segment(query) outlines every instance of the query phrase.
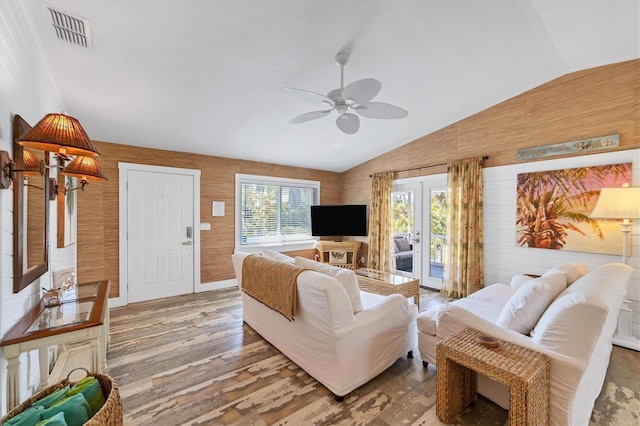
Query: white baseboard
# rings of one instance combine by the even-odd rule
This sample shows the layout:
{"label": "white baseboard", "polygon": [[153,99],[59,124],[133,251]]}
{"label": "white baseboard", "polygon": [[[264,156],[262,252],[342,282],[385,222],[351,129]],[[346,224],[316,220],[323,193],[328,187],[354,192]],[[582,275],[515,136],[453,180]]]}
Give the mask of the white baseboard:
{"label": "white baseboard", "polygon": [[638,351],[640,351],[640,339],[636,338],[633,336],[626,336],[614,335],[612,341],[613,344],[619,346]]}
{"label": "white baseboard", "polygon": [[127,304],[127,299],[121,295],[121,296],[114,298],[109,298],[108,301],[108,305],[109,309],[119,307],[126,306]]}
{"label": "white baseboard", "polygon": [[[227,288],[237,287],[237,279],[231,279],[225,280],[199,284],[201,285],[196,284],[195,288],[194,293],[198,293],[207,291],[216,290]],[[110,298],[108,304],[110,308],[121,307],[127,305],[127,297],[122,296],[115,298]]]}
{"label": "white baseboard", "polygon": [[213,282],[205,283],[200,284],[202,285],[196,285],[195,293],[198,293],[206,291],[216,290],[233,287],[237,287],[237,279],[232,279]]}

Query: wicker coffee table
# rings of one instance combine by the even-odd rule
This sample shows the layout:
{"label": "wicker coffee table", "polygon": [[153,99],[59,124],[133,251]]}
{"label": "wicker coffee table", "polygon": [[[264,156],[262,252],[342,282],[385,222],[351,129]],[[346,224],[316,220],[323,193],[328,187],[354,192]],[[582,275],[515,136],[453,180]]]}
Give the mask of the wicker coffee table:
{"label": "wicker coffee table", "polygon": [[483,374],[496,381],[506,385],[510,388],[509,425],[548,425],[550,357],[508,342],[500,341],[498,348],[488,348],[478,343],[478,337],[484,334],[474,329],[467,328],[450,336],[439,342],[436,349],[437,363],[437,391],[436,414],[442,422],[449,423],[469,404],[476,400],[477,373]]}
{"label": "wicker coffee table", "polygon": [[419,310],[420,295],[419,284],[419,279],[412,278],[367,268],[355,269],[360,289],[368,292],[382,295],[399,294],[403,295],[408,298],[412,296]]}

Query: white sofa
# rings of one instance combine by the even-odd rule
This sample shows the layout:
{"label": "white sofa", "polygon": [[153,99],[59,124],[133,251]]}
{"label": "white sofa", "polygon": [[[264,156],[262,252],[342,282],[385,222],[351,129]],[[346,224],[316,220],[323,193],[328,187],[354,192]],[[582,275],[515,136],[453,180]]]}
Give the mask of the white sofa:
{"label": "white sofa", "polygon": [[[304,268],[318,268],[342,279],[355,280],[355,287],[347,287],[351,294],[337,278],[314,270],[305,270],[297,276],[297,310],[294,321],[290,321],[242,291],[243,318],[246,323],[290,359],[331,391],[339,402],[348,393],[367,382],[385,370],[404,354],[410,356],[416,344],[417,332],[416,325],[417,307],[401,295],[382,296],[359,291],[353,271],[337,268],[300,258],[295,263],[305,263]],[[248,253],[234,253],[232,259],[239,287],[242,287],[242,265]]]}
{"label": "white sofa", "polygon": [[[633,268],[621,263],[610,263],[586,273],[586,266],[579,264],[567,264],[552,268],[539,278],[515,276],[510,285],[495,283],[467,297],[423,312],[418,317],[418,345],[424,364],[436,362],[436,344],[443,338],[464,328],[470,327],[497,338],[549,355],[551,359],[550,388],[550,425],[587,425],[596,399],[602,389],[612,349],[612,336],[616,328],[618,314],[627,290]],[[509,393],[506,387],[479,374],[477,391],[506,409],[509,405]]]}

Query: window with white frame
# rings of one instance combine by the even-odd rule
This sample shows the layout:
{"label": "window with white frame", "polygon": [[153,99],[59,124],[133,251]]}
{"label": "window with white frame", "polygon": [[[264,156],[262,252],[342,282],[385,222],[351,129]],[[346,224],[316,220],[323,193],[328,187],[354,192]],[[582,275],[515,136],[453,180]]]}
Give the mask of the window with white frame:
{"label": "window with white frame", "polygon": [[312,240],[311,227],[310,206],[319,203],[320,182],[316,181],[291,179],[251,175],[236,175],[237,213],[237,247],[246,247],[293,243]]}

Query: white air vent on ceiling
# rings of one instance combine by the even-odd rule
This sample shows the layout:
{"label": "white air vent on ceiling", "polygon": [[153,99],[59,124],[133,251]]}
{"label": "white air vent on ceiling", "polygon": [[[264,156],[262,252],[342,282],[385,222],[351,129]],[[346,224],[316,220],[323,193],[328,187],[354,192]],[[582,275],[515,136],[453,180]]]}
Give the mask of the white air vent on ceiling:
{"label": "white air vent on ceiling", "polygon": [[59,39],[83,47],[90,47],[91,43],[89,27],[89,22],[80,18],[76,17],[64,12],[59,11],[49,7],[53,26]]}

